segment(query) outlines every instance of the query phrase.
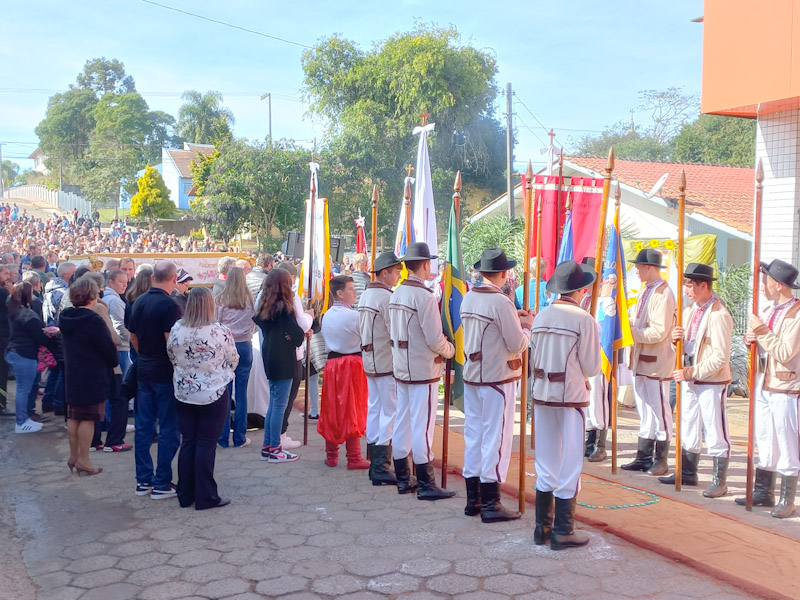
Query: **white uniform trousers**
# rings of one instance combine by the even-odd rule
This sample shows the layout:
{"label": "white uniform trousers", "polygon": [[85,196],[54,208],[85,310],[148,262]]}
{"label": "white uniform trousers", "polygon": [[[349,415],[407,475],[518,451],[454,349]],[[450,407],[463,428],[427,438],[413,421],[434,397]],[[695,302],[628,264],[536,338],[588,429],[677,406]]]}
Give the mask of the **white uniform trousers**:
{"label": "white uniform trousers", "polygon": [[763,375],[761,375],[756,386],[755,424],[758,455],[758,467],[770,471],[776,471],[784,476],[797,476],[800,472],[800,443],[798,439],[798,411],[799,395],[762,391]]}
{"label": "white uniform trousers", "polygon": [[586,410],[586,430],[604,430],[609,428],[611,419],[609,402],[608,397],[608,382],[604,374],[601,372],[595,376],[588,378],[590,388],[589,393],[589,405]]}
{"label": "white uniform trousers", "polygon": [[514,432],[513,432],[516,403],[516,395],[517,381],[502,384],[475,386],[468,384],[464,384],[464,410],[465,414],[464,427],[464,466],[462,472],[464,478],[479,477],[482,483],[501,483],[505,482],[510,461]]}
{"label": "white uniform trousers", "polygon": [[582,408],[572,408],[553,406],[545,406],[538,404],[534,406],[535,424],[535,464],[537,476],[536,489],[543,492],[553,492],[556,498],[569,499],[576,497],[580,488],[584,454],[584,432],[585,416]]}
{"label": "white uniform trousers", "polygon": [[696,454],[702,453],[703,431],[705,429],[705,438],[709,456],[714,457],[729,457],[730,449],[730,443],[726,411],[726,395],[727,385],[716,385],[696,384],[692,382],[682,382],[681,420],[682,426],[682,446],[686,451]]}
{"label": "white uniform trousers", "polygon": [[662,381],[643,376],[636,375],[634,379],[634,393],[637,411],[640,419],[639,438],[662,441],[671,439],[673,422],[672,411],[669,401],[669,381]]}
{"label": "white uniform trousers", "polygon": [[391,443],[397,407],[396,382],[392,376],[374,377],[367,375],[368,389],[368,408],[366,428],[367,443],[381,445],[387,445]]}
{"label": "white uniform trousers", "polygon": [[434,460],[433,444],[435,420],[438,402],[438,382],[427,384],[408,384],[397,381],[397,411],[392,439],[393,459],[399,460],[405,458],[413,451],[413,460],[415,464],[425,464]]}

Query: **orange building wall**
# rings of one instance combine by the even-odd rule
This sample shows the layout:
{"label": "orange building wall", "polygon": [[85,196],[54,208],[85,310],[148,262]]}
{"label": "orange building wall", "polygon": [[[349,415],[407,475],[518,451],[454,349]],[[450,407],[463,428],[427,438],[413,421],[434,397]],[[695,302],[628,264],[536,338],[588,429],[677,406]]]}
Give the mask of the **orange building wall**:
{"label": "orange building wall", "polygon": [[759,115],[800,108],[800,0],[704,0],[703,72],[701,108],[703,113],[722,114],[754,118]]}

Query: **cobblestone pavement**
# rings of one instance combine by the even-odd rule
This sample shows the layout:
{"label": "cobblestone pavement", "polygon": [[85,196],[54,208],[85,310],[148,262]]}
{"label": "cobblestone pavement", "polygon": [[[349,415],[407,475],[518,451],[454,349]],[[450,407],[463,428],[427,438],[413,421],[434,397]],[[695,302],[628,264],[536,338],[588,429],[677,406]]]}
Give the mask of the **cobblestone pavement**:
{"label": "cobblestone pavement", "polygon": [[[221,494],[233,500],[229,507],[201,512],[179,508],[176,499],[157,501],[134,495],[133,453],[93,453],[92,459],[106,470],[96,477],[71,476],[65,464],[68,453],[64,427],[51,421],[40,434],[14,435],[10,418],[0,423],[0,592],[3,600],[96,600],[199,598],[309,600],[317,598],[379,599],[383,598],[536,599],[585,598],[595,600],[626,598],[736,600],[751,596],[668,559],[640,549],[610,535],[588,528],[592,543],[584,549],[556,552],[532,544],[533,508],[518,522],[485,525],[463,515],[463,480],[454,476],[450,485],[460,491],[456,499],[430,503],[397,494],[392,488],[371,486],[365,473],[324,467],[322,439],[313,432],[309,447],[299,449],[300,462],[272,465],[258,460],[261,431],[250,432],[254,444],[248,448],[219,450],[216,471]],[[297,439],[301,435],[297,417],[289,432]]]}

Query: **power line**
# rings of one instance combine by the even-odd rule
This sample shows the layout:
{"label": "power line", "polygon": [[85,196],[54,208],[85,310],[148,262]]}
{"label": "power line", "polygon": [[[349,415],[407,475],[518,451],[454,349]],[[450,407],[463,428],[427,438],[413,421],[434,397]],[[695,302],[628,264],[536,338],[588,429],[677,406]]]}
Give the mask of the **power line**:
{"label": "power line", "polygon": [[523,106],[533,118],[548,135],[551,131],[542,123],[525,103],[515,94],[513,94],[517,97],[517,102]]}
{"label": "power line", "polygon": [[180,9],[155,2],[151,0],[141,0],[142,2],[160,7],[169,10],[210,22],[249,33],[270,39],[305,48],[312,48],[310,46],[297,42],[243,27],[201,15]]}
{"label": "power line", "polygon": [[516,116],[517,120],[522,123],[523,127],[536,137],[543,146],[547,147],[548,145],[536,132],[533,127],[529,126],[517,113]]}
{"label": "power line", "polygon": [[[50,94],[63,93],[69,90],[61,89],[31,88],[0,88],[0,93],[39,94]],[[138,92],[141,96],[154,97],[168,97],[172,96],[179,97],[183,95],[187,90],[182,91],[144,91]],[[220,91],[219,93],[226,97],[260,97],[263,92],[240,92],[234,91],[230,92]],[[276,93],[272,95],[275,99],[293,102],[302,103],[302,97]]]}

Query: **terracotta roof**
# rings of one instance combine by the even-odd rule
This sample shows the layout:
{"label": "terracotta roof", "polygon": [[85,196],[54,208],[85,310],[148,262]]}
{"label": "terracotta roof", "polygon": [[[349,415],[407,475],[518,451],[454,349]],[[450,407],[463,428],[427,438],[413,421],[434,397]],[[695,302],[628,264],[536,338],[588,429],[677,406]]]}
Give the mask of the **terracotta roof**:
{"label": "terracotta roof", "polygon": [[187,144],[189,150],[184,150],[168,149],[167,151],[178,169],[182,177],[192,179],[190,165],[193,161],[197,162],[200,155],[205,156],[211,154],[214,150],[214,146]]}
{"label": "terracotta roof", "polygon": [[[721,222],[745,233],[752,233],[755,181],[755,168],[624,160],[616,159],[613,175],[622,183],[648,192],[664,173],[669,173],[669,177],[658,195],[664,198],[677,199],[679,194],[678,188],[681,169],[685,169],[687,201],[700,204],[689,208],[693,211]],[[568,162],[590,169],[602,175],[608,158],[582,157],[567,157]]]}

